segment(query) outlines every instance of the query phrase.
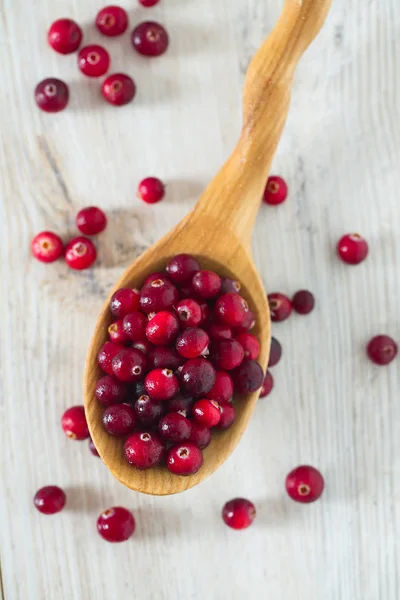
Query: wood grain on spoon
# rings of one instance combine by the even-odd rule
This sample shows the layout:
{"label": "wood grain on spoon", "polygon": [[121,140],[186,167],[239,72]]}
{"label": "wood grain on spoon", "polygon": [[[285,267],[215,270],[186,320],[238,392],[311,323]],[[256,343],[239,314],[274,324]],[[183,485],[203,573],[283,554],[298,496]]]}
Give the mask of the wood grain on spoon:
{"label": "wood grain on spoon", "polygon": [[85,408],[92,438],[105,464],[120,481],[133,490],[156,495],[167,495],[181,492],[198,484],[215,471],[232,453],[246,428],[260,393],[250,394],[236,402],[237,420],[226,432],[213,432],[212,442],[204,451],[204,464],[198,473],[187,477],[174,476],[163,466],[140,472],[127,464],[123,455],[123,441],[110,436],[104,431],[101,420],[103,408],[95,399],[95,385],[101,374],[97,361],[97,353],[107,338],[107,329],[112,320],[108,301],[115,290],[122,287],[139,287],[150,272],[162,270],[173,255],[184,252],[197,256],[204,268],[212,268],[221,274],[233,277],[241,282],[243,295],[256,315],[255,335],[260,339],[261,351],[259,361],[264,369],[267,365],[270,341],[270,321],[266,295],[251,256],[251,235],[269,170],[288,112],[292,79],[299,58],[318,32],[329,10],[331,0],[286,0],[279,22],[250,63],[245,82],[243,98],[243,127],[239,141],[231,156],[207,188],[195,207],[175,228],[149,249],[128,268],[112,290],[100,314],[88,352],[85,374]]}

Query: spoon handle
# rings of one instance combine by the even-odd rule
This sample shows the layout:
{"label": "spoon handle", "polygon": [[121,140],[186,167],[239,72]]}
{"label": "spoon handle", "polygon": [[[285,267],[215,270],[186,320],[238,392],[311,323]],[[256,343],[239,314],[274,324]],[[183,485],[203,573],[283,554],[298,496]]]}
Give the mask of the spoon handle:
{"label": "spoon handle", "polygon": [[252,231],[274,154],[280,138],[289,108],[291,87],[295,68],[301,56],[319,31],[329,11],[331,0],[286,0],[280,18],[271,33],[254,56],[247,71],[243,94],[243,125],[239,140],[231,156],[206,189],[195,208],[193,215],[206,214],[208,218],[220,223],[221,228],[227,227],[236,234],[246,248],[250,250]]}

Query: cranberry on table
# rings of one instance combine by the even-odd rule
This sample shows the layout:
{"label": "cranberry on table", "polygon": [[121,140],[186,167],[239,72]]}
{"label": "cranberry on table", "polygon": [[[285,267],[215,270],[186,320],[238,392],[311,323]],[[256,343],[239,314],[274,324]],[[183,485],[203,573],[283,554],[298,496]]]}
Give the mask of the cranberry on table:
{"label": "cranberry on table", "polygon": [[259,357],[260,349],[260,345],[257,338],[253,334],[247,333],[242,333],[238,335],[235,339],[240,343],[243,348],[244,352],[244,357],[250,359],[255,360]]}
{"label": "cranberry on table", "polygon": [[187,298],[180,301],[175,307],[180,323],[183,328],[194,327],[198,326],[202,322],[203,316],[201,306],[195,299]]}
{"label": "cranberry on table", "polygon": [[231,500],[224,505],[222,512],[222,517],[225,523],[230,527],[237,530],[248,528],[252,523],[256,515],[256,510],[254,504],[249,500],[242,498],[236,498]]}
{"label": "cranberry on table", "polygon": [[149,177],[144,179],[139,183],[137,196],[145,202],[149,204],[153,204],[159,202],[164,198],[165,194],[165,187],[162,181],[155,177]]}
{"label": "cranberry on table", "polygon": [[154,317],[149,320],[146,326],[146,338],[153,344],[163,346],[172,343],[177,337],[180,328],[178,318],[172,312],[166,311],[160,311],[154,315]]}
{"label": "cranberry on table", "polygon": [[97,381],[96,386],[95,394],[98,401],[105,406],[108,406],[120,403],[127,399],[129,388],[126,384],[109,375],[106,375]]}
{"label": "cranberry on table", "polygon": [[158,426],[158,433],[163,440],[169,443],[177,443],[185,441],[189,438],[191,431],[191,423],[188,418],[178,412],[170,412],[161,419]]}
{"label": "cranberry on table", "polygon": [[367,257],[369,248],[366,240],[362,236],[357,233],[345,234],[339,241],[337,245],[337,253],[343,262],[354,265],[362,262]]}
{"label": "cranberry on table", "polygon": [[148,355],[148,363],[150,368],[155,369],[162,369],[166,368],[175,371],[184,364],[185,360],[175,349],[167,346],[160,346],[152,348]]}
{"label": "cranberry on table", "polygon": [[82,31],[78,24],[72,20],[67,18],[63,18],[53,22],[48,32],[48,43],[58,53],[66,55],[74,52],[78,49],[81,43],[83,35],[82,36]]}
{"label": "cranberry on table", "polygon": [[217,426],[218,429],[224,430],[229,428],[233,424],[236,419],[236,411],[233,405],[229,403],[224,403],[219,405],[220,411],[220,420]]}
{"label": "cranberry on table", "polygon": [[276,365],[280,361],[282,354],[282,348],[280,343],[276,338],[272,337],[271,340],[270,351],[269,358],[268,367],[272,367]]}
{"label": "cranberry on table", "polygon": [[169,262],[166,268],[168,274],[172,281],[177,284],[182,284],[191,282],[193,277],[201,268],[199,261],[194,257],[188,254],[180,254],[173,257]]}
{"label": "cranberry on table", "polygon": [[234,388],[232,377],[228,373],[224,371],[218,370],[216,373],[216,377],[215,382],[213,386],[209,392],[205,396],[209,399],[214,400],[219,403],[224,403],[228,402],[232,399]]}
{"label": "cranberry on table", "polygon": [[160,0],[138,0],[141,5],[145,7],[152,7],[156,5],[159,1]]}
{"label": "cranberry on table", "polygon": [[124,445],[124,453],[126,461],[136,468],[142,470],[158,465],[163,459],[165,448],[164,444],[160,438],[156,433],[149,431],[143,432],[135,432],[127,439]]}
{"label": "cranberry on table", "polygon": [[37,106],[42,110],[49,113],[56,113],[65,109],[69,100],[69,89],[66,83],[59,79],[55,78],[47,78],[36,85],[34,96]]}
{"label": "cranberry on table", "polygon": [[89,449],[93,456],[99,457],[100,456],[94,443],[92,439],[90,437],[89,440]]}
{"label": "cranberry on table", "polygon": [[169,471],[177,475],[182,475],[182,476],[194,474],[201,468],[203,461],[203,456],[200,448],[191,442],[188,441],[171,447],[167,452],[166,459],[166,465]]}
{"label": "cranberry on table", "polygon": [[234,369],[240,365],[244,358],[244,351],[240,343],[232,339],[230,340],[221,340],[213,343],[211,347],[210,358],[215,367],[218,369],[229,371]]}
{"label": "cranberry on table", "polygon": [[76,217],[76,223],[77,227],[82,234],[89,235],[95,235],[101,232],[106,228],[107,224],[107,218],[104,212],[99,208],[94,206],[90,206],[83,209],[79,211]]}
{"label": "cranberry on table", "polygon": [[202,425],[195,420],[191,420],[191,433],[188,440],[197,446],[201,449],[203,449],[209,445],[211,440],[211,430],[207,427]]}
{"label": "cranberry on table", "polygon": [[97,357],[100,368],[106,373],[111,376],[113,375],[112,362],[113,358],[122,350],[125,349],[123,345],[110,342],[105,342],[105,343],[100,350]]}
{"label": "cranberry on table", "polygon": [[305,315],[310,313],[313,309],[315,304],[315,300],[313,294],[307,290],[300,290],[295,293],[292,299],[292,304],[293,308],[297,313]]}
{"label": "cranberry on table", "polygon": [[264,202],[271,205],[278,205],[282,203],[287,197],[288,192],[288,188],[286,183],[281,177],[272,175],[268,178],[263,198]]}
{"label": "cranberry on table", "polygon": [[176,287],[169,281],[160,279],[156,279],[142,289],[140,295],[140,304],[141,310],[147,314],[171,309],[179,300],[179,293]]}
{"label": "cranberry on table", "polygon": [[286,482],[286,490],[289,496],[294,500],[301,503],[310,503],[315,501],[322,495],[324,488],[324,480],[322,474],[314,467],[306,465],[301,465],[294,469],[287,475]]}
{"label": "cranberry on table", "polygon": [[261,390],[260,394],[260,398],[267,397],[265,396],[269,395],[273,388],[274,384],[274,382],[272,374],[268,371],[267,371]]}
{"label": "cranberry on table", "polygon": [[132,536],[135,530],[135,520],[131,512],[122,507],[112,507],[103,512],[98,518],[97,523],[97,529],[102,538],[109,542],[113,542],[114,543],[126,541]]}
{"label": "cranberry on table", "polygon": [[253,393],[262,387],[264,380],[264,372],[260,364],[254,360],[244,360],[241,365],[232,372],[232,375],[236,391],[242,394]]}
{"label": "cranberry on table", "polygon": [[96,17],[96,26],[100,33],[106,36],[111,37],[119,36],[125,32],[128,27],[129,21],[127,12],[121,7],[112,5],[104,8],[99,11]]}
{"label": "cranberry on table", "polygon": [[32,241],[31,246],[33,256],[40,261],[46,263],[51,263],[57,260],[63,253],[63,243],[60,237],[55,233],[48,231],[43,231],[35,236]]}
{"label": "cranberry on table", "polygon": [[132,101],[136,93],[136,85],[131,77],[122,73],[117,73],[108,76],[104,81],[101,88],[101,93],[106,101],[115,106],[122,106],[127,104]]}
{"label": "cranberry on table", "polygon": [[34,504],[38,511],[44,514],[50,515],[51,514],[55,514],[61,511],[64,507],[66,503],[66,495],[64,491],[57,486],[52,485],[50,486],[45,486],[37,491],[34,497]]}
{"label": "cranberry on table", "polygon": [[119,319],[111,324],[108,328],[108,334],[111,342],[122,344],[128,343],[129,339],[124,331],[123,326],[123,320]]}
{"label": "cranberry on table", "polygon": [[138,311],[134,311],[136,312],[128,313],[123,319],[123,330],[128,339],[134,342],[146,341],[146,331],[148,320],[144,314]]}
{"label": "cranberry on table", "polygon": [[153,400],[160,401],[168,400],[176,395],[179,390],[179,384],[178,379],[170,369],[156,369],[147,374],[145,381],[145,386],[147,393]]}
{"label": "cranberry on table", "polygon": [[97,256],[97,251],[95,246],[90,239],[81,236],[73,239],[65,246],[65,260],[69,267],[75,270],[83,270],[91,267],[96,260]]}
{"label": "cranberry on table", "polygon": [[218,274],[212,271],[206,270],[199,270],[194,276],[192,280],[192,284],[193,288],[198,295],[202,298],[207,300],[215,297],[219,294],[221,287],[221,279]]}
{"label": "cranberry on table", "polygon": [[166,409],[167,413],[172,412],[179,412],[185,416],[188,416],[191,412],[192,407],[194,402],[194,399],[190,397],[186,397],[181,395],[178,395],[171,399],[166,402]]}
{"label": "cranberry on table", "polygon": [[216,426],[219,423],[221,415],[220,413],[219,404],[215,400],[203,399],[199,399],[193,406],[193,416],[194,420],[200,424],[209,428]]}
{"label": "cranberry on table", "polygon": [[211,323],[207,328],[207,332],[209,336],[212,341],[218,341],[224,339],[230,339],[233,337],[232,333],[232,329],[228,326],[215,323]]}
{"label": "cranberry on table", "polygon": [[110,64],[110,56],[106,49],[101,46],[93,44],[85,47],[81,49],[78,55],[78,66],[83,74],[89,77],[99,77],[103,75],[108,71]]}
{"label": "cranberry on table", "polygon": [[124,318],[128,314],[139,310],[139,306],[140,292],[135,289],[125,288],[121,288],[114,293],[111,299],[110,304],[110,309],[113,316],[117,318]]}
{"label": "cranberry on table", "polygon": [[74,440],[81,441],[89,438],[89,431],[83,406],[73,406],[65,411],[61,421],[62,427],[67,437]]}
{"label": "cranberry on table", "polygon": [[188,395],[196,397],[205,396],[212,388],[215,382],[216,374],[214,367],[210,362],[203,358],[188,359],[183,366],[180,373],[180,381],[182,392]]}
{"label": "cranberry on table", "polygon": [[159,56],[165,53],[169,44],[169,37],[164,27],[157,22],[147,21],[141,23],[134,28],[131,35],[131,42],[134,49],[140,54],[151,57]]}
{"label": "cranberry on table", "polygon": [[367,346],[367,354],[371,361],[378,365],[382,366],[387,365],[397,356],[398,351],[398,347],[395,341],[390,337],[386,335],[378,335],[370,340]]}
{"label": "cranberry on table", "polygon": [[237,293],[241,290],[241,286],[240,282],[231,278],[227,277],[223,277],[221,280],[221,288],[220,292],[221,294],[232,293]]}
{"label": "cranberry on table", "polygon": [[136,401],[134,407],[135,412],[138,419],[142,425],[149,426],[156,425],[164,413],[164,407],[163,403],[153,401],[147,394],[142,394]]}
{"label": "cranberry on table", "polygon": [[214,313],[216,317],[221,323],[230,327],[235,327],[240,326],[243,322],[249,309],[246,301],[237,293],[228,293],[220,296],[217,300],[214,307]]}
{"label": "cranberry on table", "polygon": [[102,420],[105,431],[109,434],[118,437],[127,435],[133,432],[135,428],[137,420],[135,411],[129,404],[118,404],[110,406],[104,411]]}
{"label": "cranberry on table", "polygon": [[143,379],[147,366],[147,360],[145,355],[137,349],[131,348],[125,348],[113,357],[112,362],[112,370],[115,377],[121,381],[128,383],[132,383],[141,379]]}
{"label": "cranberry on table", "polygon": [[209,342],[209,337],[205,331],[199,328],[192,327],[184,330],[178,337],[176,343],[176,348],[179,354],[180,354],[185,358],[189,359],[198,357],[206,353]]}
{"label": "cranberry on table", "polygon": [[270,311],[271,319],[274,322],[279,322],[284,320],[288,318],[292,311],[292,304],[289,298],[283,294],[279,293],[272,293],[268,295],[268,299]]}

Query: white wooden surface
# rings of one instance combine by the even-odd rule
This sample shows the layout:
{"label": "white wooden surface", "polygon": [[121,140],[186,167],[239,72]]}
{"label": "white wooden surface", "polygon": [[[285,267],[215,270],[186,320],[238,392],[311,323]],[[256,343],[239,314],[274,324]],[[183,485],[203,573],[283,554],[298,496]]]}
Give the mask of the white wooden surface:
{"label": "white wooden surface", "polygon": [[[364,356],[365,341],[375,333],[387,332],[399,340],[400,136],[400,6],[397,0],[335,1],[324,29],[298,67],[291,111],[273,169],[287,178],[291,197],[281,208],[262,207],[254,238],[254,255],[268,290],[291,293],[303,286],[315,291],[317,310],[309,317],[294,317],[273,329],[284,346],[284,360],[273,370],[276,386],[270,397],[263,399],[239,448],[218,473],[196,489],[174,498],[149,498],[125,490],[89,452],[86,443],[72,443],[64,437],[58,422],[65,407],[82,402],[81,383],[86,348],[106,290],[133,258],[183,217],[233,147],[240,124],[240,92],[247,61],[278,18],[280,0],[162,0],[156,9],[139,9],[134,1],[121,3],[130,9],[132,23],[151,17],[166,24],[172,38],[169,54],[151,62],[132,53],[128,37],[109,41],[115,68],[134,75],[139,95],[131,106],[118,110],[101,102],[96,83],[83,79],[75,67],[75,57],[58,56],[45,45],[45,31],[54,18],[70,15],[85,25],[86,41],[100,41],[91,24],[102,1],[2,0],[0,27],[2,90],[0,97],[1,133],[0,157],[1,229],[1,440],[0,542],[3,597],[8,600],[173,600],[259,600],[394,600],[400,597],[400,483],[399,472],[400,436],[399,361],[386,368],[373,367]],[[101,261],[94,270],[75,274],[61,264],[46,267],[30,259],[29,241],[38,230],[52,229],[70,237],[76,210],[93,203],[108,211],[111,225],[99,241]],[[307,507],[294,504],[284,495],[284,477],[291,468],[306,461],[319,467],[327,478],[323,500]],[[132,508],[137,520],[137,534],[126,544],[109,545],[96,534],[95,521],[102,509],[118,504]],[[56,117],[38,112],[31,93],[38,80],[53,75],[69,81],[72,93],[70,108]],[[258,519],[248,531],[232,532],[220,521],[222,503],[238,494],[256,502]],[[358,268],[348,268],[336,260],[333,247],[340,234],[357,229],[370,241],[370,257]],[[55,483],[68,490],[68,509],[54,518],[42,516],[32,508],[32,495],[41,486]],[[142,204],[134,195],[140,177],[156,173],[168,182],[168,199],[154,207]]]}

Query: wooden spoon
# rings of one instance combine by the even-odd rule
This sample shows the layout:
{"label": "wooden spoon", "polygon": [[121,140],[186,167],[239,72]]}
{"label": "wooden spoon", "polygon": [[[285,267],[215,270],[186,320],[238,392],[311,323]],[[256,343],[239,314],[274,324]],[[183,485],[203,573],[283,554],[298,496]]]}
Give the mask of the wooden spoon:
{"label": "wooden spoon", "polygon": [[[291,85],[295,68],[299,59],[318,32],[329,10],[331,0],[286,0],[280,19],[251,62],[245,82],[243,98],[243,127],[239,141],[231,156],[207,188],[195,207],[175,228],[149,249],[127,269],[110,294],[122,287],[139,287],[150,272],[163,270],[171,257],[179,252],[192,253],[200,259],[203,268],[210,268],[241,281],[242,292],[256,316],[255,332],[261,343],[260,364],[266,369],[270,344],[270,320],[266,295],[251,256],[251,235],[272,159],[284,125],[289,106]],[[92,439],[101,457],[114,476],[131,489],[154,495],[167,495],[181,492],[196,485],[208,477],[227,459],[238,443],[247,426],[260,392],[251,394],[236,403],[237,419],[231,428],[224,432],[214,432],[211,444],[204,450],[204,464],[198,473],[187,477],[172,475],[164,466],[141,472],[127,464],[123,456],[123,441],[109,436],[103,429],[101,419],[103,409],[95,399],[95,385],[101,374],[97,362],[97,353],[107,338],[107,329],[111,321],[108,298],[99,316],[87,357],[84,386],[86,414]]]}

